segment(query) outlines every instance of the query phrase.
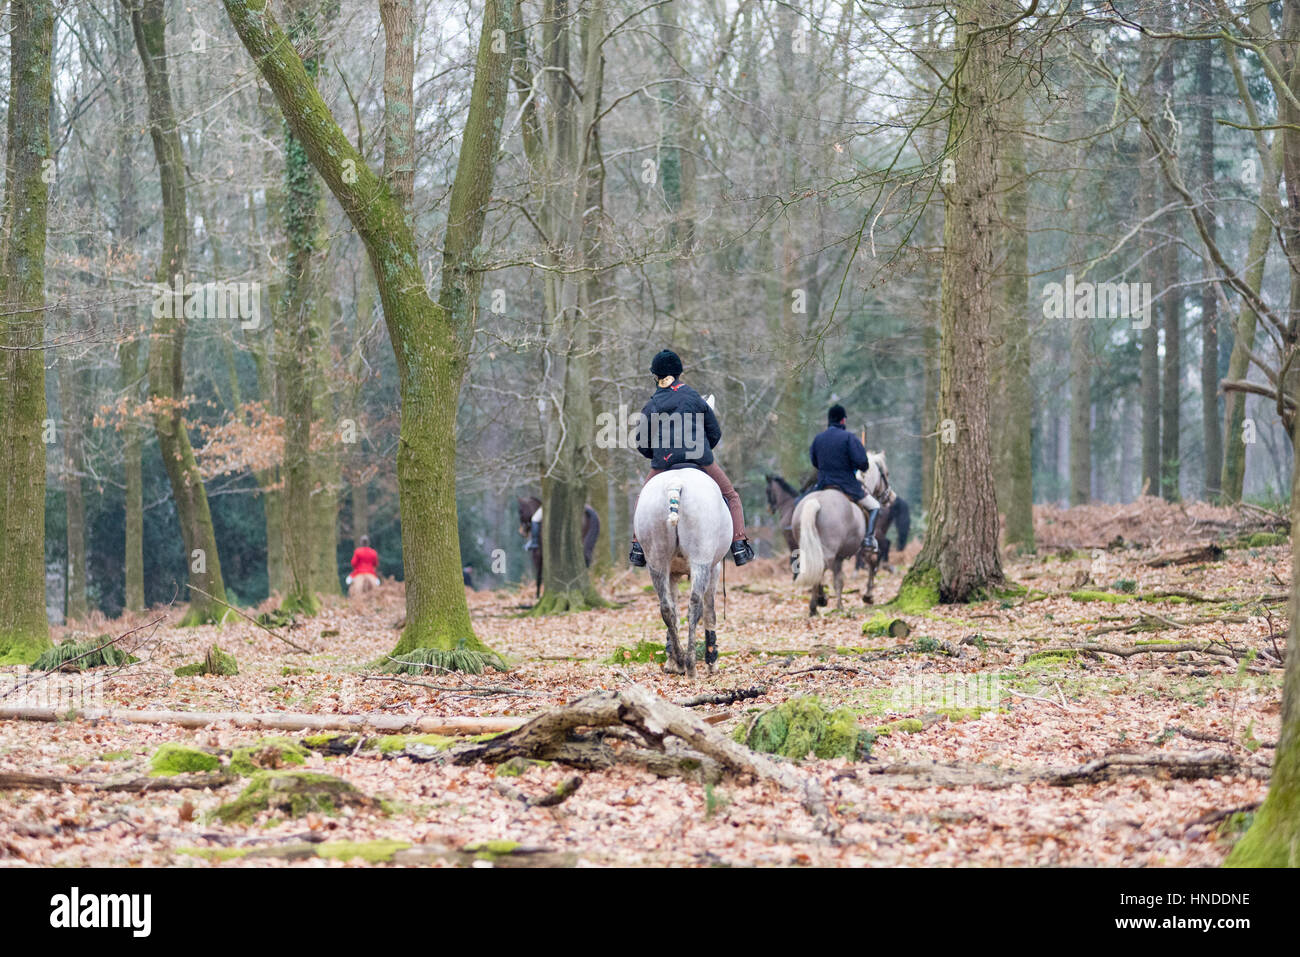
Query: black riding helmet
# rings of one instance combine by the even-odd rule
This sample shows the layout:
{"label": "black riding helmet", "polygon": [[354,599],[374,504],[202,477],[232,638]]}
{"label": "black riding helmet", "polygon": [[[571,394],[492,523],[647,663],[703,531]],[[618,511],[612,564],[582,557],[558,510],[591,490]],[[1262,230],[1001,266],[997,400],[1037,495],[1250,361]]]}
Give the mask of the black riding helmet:
{"label": "black riding helmet", "polygon": [[669,376],[679,377],[684,369],[679,357],[673,351],[665,349],[659,352],[652,361],[650,370],[657,380]]}

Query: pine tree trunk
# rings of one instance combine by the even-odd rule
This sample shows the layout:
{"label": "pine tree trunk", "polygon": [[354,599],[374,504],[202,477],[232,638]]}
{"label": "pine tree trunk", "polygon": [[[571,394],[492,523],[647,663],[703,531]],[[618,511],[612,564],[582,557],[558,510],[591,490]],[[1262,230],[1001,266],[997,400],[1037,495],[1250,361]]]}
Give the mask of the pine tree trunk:
{"label": "pine tree trunk", "polygon": [[0,387],[0,570],[0,664],[29,664],[50,645],[45,605],[45,447],[42,434],[46,414],[44,332],[44,269],[47,223],[48,185],[43,177],[50,152],[51,54],[54,14],[50,0],[11,0],[9,23],[10,66],[7,132],[5,241],[0,260],[0,301],[5,317],[0,329]]}
{"label": "pine tree trunk", "polygon": [[[473,634],[462,579],[455,495],[455,419],[457,400],[467,361],[465,345],[473,331],[456,327],[455,315],[428,297],[405,205],[389,183],[374,174],[331,115],[273,16],[258,2],[222,0],[233,25],[274,94],[294,134],[352,222],[368,251],[397,363],[402,406],[397,467],[406,585],[407,623],[394,653],[420,648],[486,647]],[[485,5],[468,118],[452,192],[445,247],[474,251],[481,240],[483,208],[489,199],[504,111],[510,61],[508,52],[493,50],[493,30],[513,31],[510,8],[491,1]],[[456,264],[459,271],[472,272],[471,259]],[[411,90],[398,91],[410,110]]]}
{"label": "pine tree trunk", "polygon": [[[159,446],[175,502],[188,566],[190,609],[180,622],[182,626],[220,620],[226,614],[221,605],[226,597],[208,502],[183,415],[184,385],[183,352],[186,318],[169,309],[156,309],[149,352],[149,397]],[[184,154],[173,108],[167,68],[164,0],[131,0],[132,28],[145,75],[150,133],[161,180],[163,232],[160,266],[156,282],[170,286],[187,268],[189,226],[186,199]]]}
{"label": "pine tree trunk", "polygon": [[957,49],[966,55],[956,78],[947,149],[957,172],[954,182],[946,184],[941,317],[939,407],[940,436],[927,530],[922,550],[900,587],[900,600],[913,590],[951,602],[969,601],[1004,582],[998,552],[999,520],[993,476],[988,392],[997,208],[998,138],[995,100],[1000,30],[981,32],[980,27],[999,22],[1000,0],[964,0],[957,7]]}

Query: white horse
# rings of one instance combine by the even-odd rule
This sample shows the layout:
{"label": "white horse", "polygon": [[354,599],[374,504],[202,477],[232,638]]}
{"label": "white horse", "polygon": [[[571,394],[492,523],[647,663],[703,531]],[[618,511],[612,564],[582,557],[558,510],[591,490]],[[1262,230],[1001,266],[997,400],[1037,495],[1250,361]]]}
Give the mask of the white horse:
{"label": "white horse", "polygon": [[[643,549],[667,630],[665,672],[696,676],[696,627],[704,619],[705,659],[710,673],[714,672],[718,654],[715,630],[714,596],[722,561],[732,541],[732,525],[729,511],[716,483],[699,469],[689,468],[665,471],[648,480],[641,491],[634,514],[634,532]],[[688,609],[688,639],[684,651],[679,644],[675,582],[684,574],[689,574],[691,585]]]}

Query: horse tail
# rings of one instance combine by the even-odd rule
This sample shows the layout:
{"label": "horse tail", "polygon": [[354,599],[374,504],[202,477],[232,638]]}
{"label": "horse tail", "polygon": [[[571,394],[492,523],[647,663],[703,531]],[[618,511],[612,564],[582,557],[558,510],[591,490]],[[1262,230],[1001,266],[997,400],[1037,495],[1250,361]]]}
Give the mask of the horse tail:
{"label": "horse tail", "polygon": [[667,522],[668,526],[673,527],[677,526],[680,518],[680,500],[682,489],[682,484],[680,481],[667,486],[667,505],[668,511]]}
{"label": "horse tail", "polygon": [[816,522],[821,506],[816,498],[805,500],[801,517],[798,537],[799,551],[799,570],[794,584],[803,587],[813,587],[820,583],[825,567],[825,559],[821,541],[817,533]]}
{"label": "horse tail", "polygon": [[910,509],[904,498],[898,497],[895,503],[895,513],[894,522],[898,535],[898,547],[900,551],[906,547],[910,528]]}

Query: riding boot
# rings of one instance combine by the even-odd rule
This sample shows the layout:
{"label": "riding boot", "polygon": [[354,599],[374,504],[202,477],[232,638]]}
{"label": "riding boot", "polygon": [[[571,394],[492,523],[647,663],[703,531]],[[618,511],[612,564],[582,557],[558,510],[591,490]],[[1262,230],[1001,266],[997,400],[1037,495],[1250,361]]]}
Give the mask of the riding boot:
{"label": "riding boot", "polygon": [[643,551],[638,541],[634,539],[631,546],[631,550],[629,556],[629,563],[634,566],[641,567],[646,566],[646,559]]}
{"label": "riding boot", "polygon": [[752,560],[755,556],[753,549],[747,539],[738,539],[732,542],[730,553],[734,561],[737,566],[743,565]]}
{"label": "riding boot", "polygon": [[540,541],[541,521],[533,521],[531,524],[530,535],[528,541],[524,546],[526,551],[532,551],[540,548]]}
{"label": "riding boot", "polygon": [[874,530],[879,512],[879,508],[869,510],[867,514],[867,528],[862,547],[869,552],[875,552],[877,549],[877,545],[874,535]]}

